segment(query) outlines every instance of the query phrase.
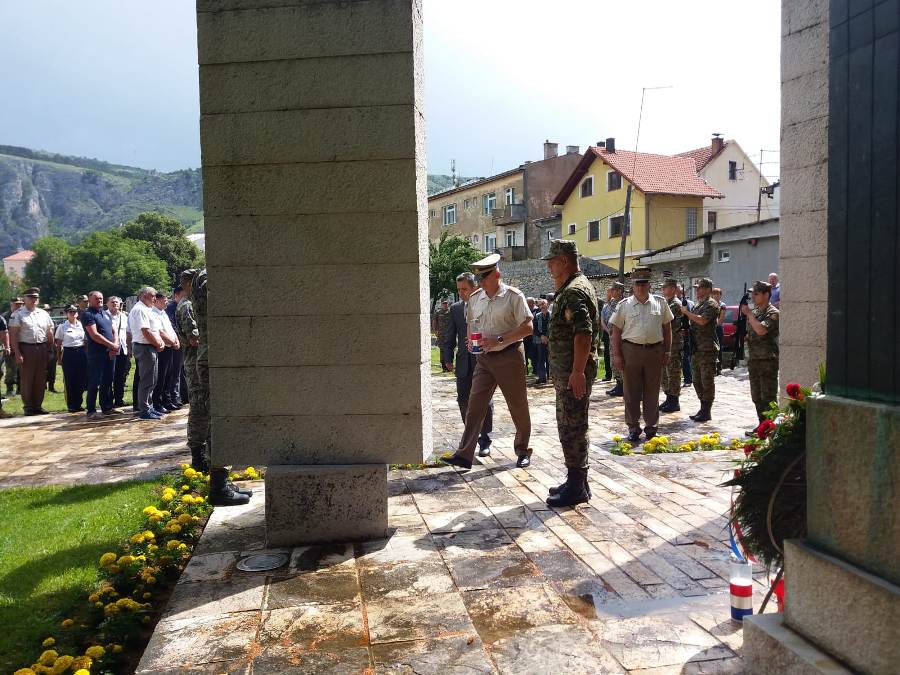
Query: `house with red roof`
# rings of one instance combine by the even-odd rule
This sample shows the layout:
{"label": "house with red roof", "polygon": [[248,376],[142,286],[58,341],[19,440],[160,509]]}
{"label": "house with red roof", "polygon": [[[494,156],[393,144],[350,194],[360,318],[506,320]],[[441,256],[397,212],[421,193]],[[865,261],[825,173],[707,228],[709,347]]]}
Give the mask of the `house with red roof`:
{"label": "house with red roof", "polygon": [[617,267],[625,221],[625,204],[628,185],[633,187],[630,208],[630,229],[626,237],[626,272],[632,268],[639,257],[653,250],[673,245],[700,234],[704,200],[720,200],[725,196],[698,175],[694,158],[628,151],[616,148],[614,137],[588,148],[554,200],[554,204],[562,208],[561,237],[576,241],[581,254]]}
{"label": "house with red roof", "polygon": [[704,199],[701,234],[755,222],[771,220],[779,217],[779,182],[772,183],[763,175],[767,167],[773,169],[778,163],[778,154],[774,151],[761,150],[760,166],[756,165],[736,141],[723,139],[720,134],[713,134],[711,143],[703,147],[681,153],[675,156],[694,159],[698,176],[725,196],[721,199]]}
{"label": "house with red roof", "polygon": [[3,271],[10,280],[15,282],[23,280],[26,265],[35,255],[34,251],[28,250],[21,250],[2,259],[3,267]]}

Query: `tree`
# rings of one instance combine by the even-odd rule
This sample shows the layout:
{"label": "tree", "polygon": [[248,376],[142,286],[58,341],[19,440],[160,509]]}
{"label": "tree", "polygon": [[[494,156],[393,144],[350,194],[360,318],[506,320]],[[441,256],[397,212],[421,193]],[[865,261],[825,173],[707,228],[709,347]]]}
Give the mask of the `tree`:
{"label": "tree", "polygon": [[7,302],[14,296],[16,289],[14,285],[6,274],[0,269],[0,309],[5,311],[7,307]]}
{"label": "tree", "polygon": [[42,302],[58,304],[72,301],[72,292],[73,288],[70,284],[71,263],[72,249],[66,241],[57,237],[48,236],[36,240],[32,246],[35,255],[26,266],[24,276],[26,286],[38,286],[41,290]]}
{"label": "tree", "polygon": [[191,268],[203,266],[204,262],[202,254],[196,245],[187,238],[185,227],[177,220],[157,212],[145,212],[138,215],[135,219],[124,224],[120,231],[121,235],[128,239],[147,242],[157,257],[164,261],[167,271],[169,286],[179,278],[182,271]]}
{"label": "tree", "polygon": [[93,290],[99,290],[107,296],[117,295],[123,298],[133,295],[143,286],[152,286],[158,289],[167,289],[170,283],[165,263],[157,256],[149,243],[124,237],[117,231],[95,232],[85,238],[72,252],[71,286],[79,293],[87,293]]}
{"label": "tree", "polygon": [[436,303],[438,296],[447,291],[454,292],[456,287],[456,277],[461,273],[469,270],[469,265],[473,262],[482,258],[484,254],[463,237],[450,231],[446,231],[441,234],[439,242],[429,242],[430,286],[430,291],[433,307]]}

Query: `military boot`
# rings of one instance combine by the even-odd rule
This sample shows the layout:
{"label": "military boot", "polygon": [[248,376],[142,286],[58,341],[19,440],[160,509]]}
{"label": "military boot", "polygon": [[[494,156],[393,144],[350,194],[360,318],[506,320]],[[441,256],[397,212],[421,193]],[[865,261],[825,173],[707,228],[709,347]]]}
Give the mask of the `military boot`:
{"label": "military boot", "polygon": [[224,468],[216,468],[211,470],[209,502],[215,506],[230,506],[247,504],[250,500],[250,496],[239,492],[230,487],[228,481],[228,470]]}
{"label": "military boot", "polygon": [[579,469],[568,469],[568,477],[566,482],[560,491],[555,494],[548,497],[546,501],[548,506],[555,507],[572,506],[589,501],[590,495],[588,491],[587,478],[588,468],[583,468]]}
{"label": "military boot", "polygon": [[[563,483],[558,486],[554,487],[550,487],[548,491],[551,496],[559,494],[568,484],[569,480],[569,476]],[[592,495],[589,484],[585,480],[585,486],[589,499]]]}
{"label": "military boot", "polygon": [[202,445],[198,447],[190,447],[191,455],[191,467],[195,470],[202,473],[208,473],[210,468],[208,460],[206,456],[205,445]]}
{"label": "military boot", "polygon": [[607,395],[612,396],[623,396],[624,392],[623,385],[621,380],[617,379],[616,384],[613,388],[607,391]]}
{"label": "military boot", "polygon": [[712,419],[711,414],[711,408],[712,402],[701,402],[701,408],[699,412],[695,415],[690,418],[698,423],[710,421]]}
{"label": "military boot", "polygon": [[679,400],[679,396],[666,395],[666,399],[663,404],[659,405],[659,411],[665,413],[675,412],[680,410]]}

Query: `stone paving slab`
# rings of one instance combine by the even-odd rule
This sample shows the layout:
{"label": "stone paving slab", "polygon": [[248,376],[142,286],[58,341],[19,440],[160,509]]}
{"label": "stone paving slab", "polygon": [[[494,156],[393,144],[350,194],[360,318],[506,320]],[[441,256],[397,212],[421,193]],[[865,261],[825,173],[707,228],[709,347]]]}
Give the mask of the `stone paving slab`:
{"label": "stone paving slab", "polygon": [[[624,433],[622,399],[610,399],[598,385],[591,399],[591,502],[572,509],[549,509],[544,503],[548,489],[566,476],[556,434],[552,388],[531,386],[533,466],[525,470],[514,468],[513,429],[503,398],[497,396],[493,451],[466,473],[449,467],[389,472],[389,538],[354,544],[341,542],[287,549],[291,561],[281,569],[255,574],[236,570],[240,556],[265,550],[264,484],[258,483],[248,506],[215,510],[140,664],[139,672],[256,673],[547,673],[740,673],[743,631],[729,620],[725,517],[731,495],[718,485],[729,476],[739,452],[617,457],[608,452],[613,434]],[[91,423],[65,415],[0,421],[1,486],[113,481],[153,475],[188,460],[184,439],[186,413],[181,411],[160,422],[136,422],[128,417]],[[755,421],[744,370],[718,378],[713,423],[696,425],[686,418],[698,406],[692,392],[684,393],[681,413],[663,416],[660,430],[677,443],[717,429],[726,438],[741,436]],[[433,377],[436,450],[453,450],[462,431],[452,377]],[[766,591],[764,574],[757,574],[755,605]]]}

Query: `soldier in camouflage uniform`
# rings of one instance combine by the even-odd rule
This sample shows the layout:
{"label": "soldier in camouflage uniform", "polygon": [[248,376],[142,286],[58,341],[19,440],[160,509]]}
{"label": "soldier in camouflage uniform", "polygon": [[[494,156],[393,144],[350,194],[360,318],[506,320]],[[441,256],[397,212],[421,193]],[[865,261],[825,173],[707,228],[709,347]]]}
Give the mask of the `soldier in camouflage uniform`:
{"label": "soldier in camouflage uniform", "polygon": [[752,399],[760,421],[764,419],[763,414],[768,408],[770,403],[777,400],[778,386],[779,348],[778,344],[779,310],[771,304],[771,284],[757,280],[752,286],[753,311],[745,304],[741,305],[741,312],[747,317],[748,327],[746,338],[748,353],[748,368]]}
{"label": "soldier in camouflage uniform", "polygon": [[720,308],[718,303],[711,297],[712,283],[709,278],[701,278],[697,286],[698,301],[692,312],[682,305],[681,312],[695,325],[693,331],[696,348],[692,358],[693,385],[701,404],[700,411],[689,417],[696,422],[703,422],[711,420],[711,408],[715,395],[715,387],[716,363],[719,349],[716,328]]}
{"label": "soldier in camouflage uniform", "polygon": [[437,340],[440,354],[440,359],[443,372],[452,372],[452,352],[449,352],[444,346],[449,331],[451,331],[450,302],[447,297],[442,297],[440,306],[435,312],[433,316],[432,329]]}
{"label": "soldier in camouflage uniform", "polygon": [[568,475],[565,483],[551,490],[546,503],[551,506],[569,506],[588,501],[591,497],[588,482],[588,410],[591,390],[598,371],[597,343],[600,330],[600,310],[593,287],[579,269],[577,248],[575,241],[553,240],[545,257],[556,291],[549,329],[550,368],[556,396],[556,416],[559,436],[565,459]]}
{"label": "soldier in camouflage uniform", "polygon": [[183,364],[185,376],[188,386],[187,398],[190,407],[188,419],[188,445],[191,451],[192,465],[194,469],[205,473],[209,471],[209,464],[206,455],[206,429],[199,425],[203,404],[198,400],[202,393],[197,368],[197,356],[199,345],[199,330],[193,310],[193,305],[190,294],[193,278],[189,273],[194,270],[189,270],[182,275],[182,288],[186,290],[176,307],[176,322],[178,337],[183,349]]}
{"label": "soldier in camouflage uniform", "polygon": [[[667,413],[679,411],[680,407],[679,399],[681,388],[683,336],[673,322],[672,331],[672,337],[668,363],[662,368],[661,379],[661,388],[667,399],[659,407],[660,412]],[[683,319],[680,311],[681,303],[677,297],[677,280],[668,277],[663,284],[662,291],[676,322],[680,323]]]}
{"label": "soldier in camouflage uniform", "polygon": [[[620,282],[615,282],[611,288],[611,299],[604,307],[602,311],[602,316],[606,317],[604,321],[607,326],[607,331],[611,334],[612,329],[609,320],[615,312],[619,304],[622,300],[625,288],[624,284]],[[606,392],[611,396],[624,396],[623,381],[623,374],[612,365],[612,374],[616,383],[614,387]]]}
{"label": "soldier in camouflage uniform", "polygon": [[192,451],[192,461],[196,447],[202,458],[204,451],[210,467],[210,503],[219,506],[239,505],[248,503],[252,491],[239,489],[228,481],[229,469],[215,463],[210,441],[209,379],[207,316],[208,294],[207,270],[192,269],[181,273],[181,284],[185,292],[184,299],[190,299],[193,319],[197,334],[196,341],[192,341],[193,327],[190,332],[188,344],[196,344],[196,353],[192,359],[194,367],[190,370],[186,361],[185,366],[191,392],[188,425],[188,442]]}
{"label": "soldier in camouflage uniform", "polygon": [[[5,371],[4,379],[5,383],[7,396],[13,396],[16,392],[18,385],[18,365],[16,362],[14,353],[11,348],[3,356],[2,361]],[[10,309],[1,316],[8,325],[11,314],[16,311],[24,305],[24,300],[20,297],[16,297],[10,300]]]}

